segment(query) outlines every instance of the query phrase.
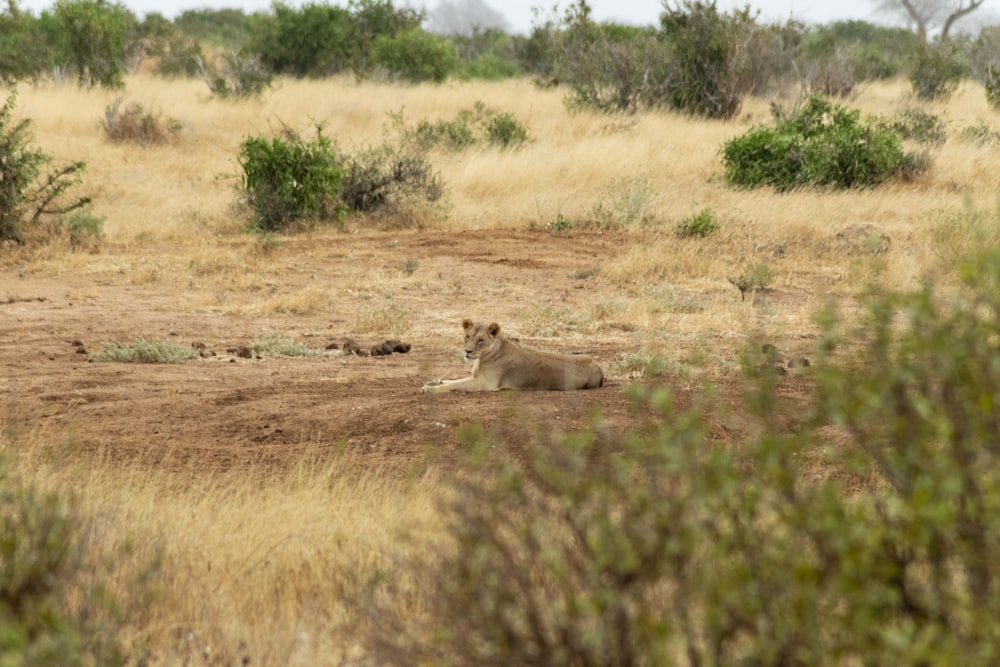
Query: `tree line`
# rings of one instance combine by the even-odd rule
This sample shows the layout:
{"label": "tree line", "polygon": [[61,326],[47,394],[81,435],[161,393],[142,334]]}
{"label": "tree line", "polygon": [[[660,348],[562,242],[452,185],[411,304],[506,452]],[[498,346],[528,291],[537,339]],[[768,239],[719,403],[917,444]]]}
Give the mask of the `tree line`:
{"label": "tree line", "polygon": [[594,20],[587,0],[580,0],[537,19],[529,34],[514,34],[501,27],[476,28],[443,34],[427,31],[427,13],[389,0],[353,0],[345,7],[310,2],[298,7],[276,1],[268,11],[248,14],[239,9],[185,10],[172,21],[156,11],[139,18],[122,3],[103,0],[59,0],[37,15],[19,8],[17,0],[9,0],[0,17],[0,81],[74,79],[82,86],[123,87],[125,74],[143,66],[163,76],[201,76],[216,93],[253,94],[268,86],[272,76],[325,77],[347,73],[362,78],[414,82],[530,76],[541,86],[566,86],[569,104],[613,113],[663,107],[712,118],[728,118],[738,112],[743,97],[793,85],[826,95],[845,96],[864,81],[908,76],[924,100],[947,94],[956,81],[969,77],[991,85],[1000,65],[1000,26],[984,27],[978,35],[926,37],[926,33],[852,20],[812,26],[793,20],[767,24],[750,8],[721,12],[714,0],[666,3],[657,26],[630,26]]}

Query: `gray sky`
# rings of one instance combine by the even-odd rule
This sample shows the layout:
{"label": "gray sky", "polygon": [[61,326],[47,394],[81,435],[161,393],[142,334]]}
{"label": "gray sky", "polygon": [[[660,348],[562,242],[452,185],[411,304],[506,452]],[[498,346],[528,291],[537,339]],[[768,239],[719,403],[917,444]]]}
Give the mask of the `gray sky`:
{"label": "gray sky", "polygon": [[[720,10],[727,11],[747,5],[760,12],[761,18],[769,22],[794,18],[807,23],[826,23],[838,20],[858,19],[877,22],[880,17],[873,13],[874,0],[718,0],[717,5]],[[656,25],[663,5],[657,0],[588,0],[597,20],[643,25]],[[271,5],[271,0],[176,0],[172,1],[154,0],[124,0],[124,4],[140,16],[150,11],[159,11],[171,19],[183,10],[209,7],[214,8],[242,8],[245,12],[266,11]],[[513,31],[527,33],[533,24],[532,7],[551,8],[556,0],[484,0],[490,5],[502,13]],[[22,0],[20,6],[37,14],[43,9],[52,7],[54,0]],[[398,0],[397,5],[423,5],[430,9],[436,6],[438,0]],[[347,0],[338,1],[310,0],[322,4],[347,4]],[[290,6],[301,6],[301,0],[285,0]],[[570,0],[562,0],[557,3],[562,9],[570,4]]]}

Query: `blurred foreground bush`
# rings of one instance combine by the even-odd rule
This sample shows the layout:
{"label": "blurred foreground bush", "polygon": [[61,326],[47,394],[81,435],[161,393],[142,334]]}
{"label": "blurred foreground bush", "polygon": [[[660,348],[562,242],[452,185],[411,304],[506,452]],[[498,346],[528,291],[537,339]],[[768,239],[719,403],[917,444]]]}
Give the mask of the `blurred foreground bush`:
{"label": "blurred foreground bush", "polygon": [[[525,435],[524,424],[512,426],[505,434],[470,428],[465,466],[454,474],[446,506],[448,538],[403,570],[426,590],[426,607],[405,617],[383,613],[373,648],[393,664],[532,665],[911,664],[993,664],[1000,652],[1000,341],[1000,253],[965,266],[963,284],[947,300],[929,287],[917,292],[874,295],[867,299],[866,314],[852,325],[842,324],[833,310],[821,316],[824,331],[811,377],[798,381],[812,389],[808,399],[783,399],[780,377],[764,359],[748,359],[745,403],[728,415],[710,391],[699,392],[682,408],[665,388],[632,388],[638,424],[627,432],[614,432],[597,418],[587,433]],[[734,443],[712,441],[715,423],[741,434]]]}
{"label": "blurred foreground bush", "polygon": [[5,461],[0,464],[0,630],[0,665],[122,665],[129,664],[120,634],[129,614],[143,607],[131,607],[131,602],[145,603],[148,588],[134,589],[134,600],[126,600],[112,590],[112,562],[94,562],[93,527],[66,499],[19,480],[9,471]]}

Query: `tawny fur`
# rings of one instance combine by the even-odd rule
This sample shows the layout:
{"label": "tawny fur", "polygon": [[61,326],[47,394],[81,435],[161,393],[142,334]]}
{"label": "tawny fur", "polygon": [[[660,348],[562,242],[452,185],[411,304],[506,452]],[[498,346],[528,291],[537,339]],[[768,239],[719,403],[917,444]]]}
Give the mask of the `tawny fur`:
{"label": "tawny fur", "polygon": [[580,354],[564,354],[539,350],[524,346],[502,335],[498,324],[477,324],[466,318],[463,322],[465,333],[465,360],[474,362],[471,377],[425,384],[421,391],[433,393],[452,391],[492,391],[504,389],[535,390],[572,390],[602,387],[605,380],[604,372],[593,358]]}

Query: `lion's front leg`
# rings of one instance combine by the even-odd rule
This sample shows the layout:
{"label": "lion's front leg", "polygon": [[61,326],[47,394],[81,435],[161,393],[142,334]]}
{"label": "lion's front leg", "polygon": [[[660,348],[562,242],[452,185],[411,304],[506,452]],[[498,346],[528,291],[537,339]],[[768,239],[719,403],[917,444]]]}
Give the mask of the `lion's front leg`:
{"label": "lion's front leg", "polygon": [[481,376],[472,376],[454,380],[442,380],[437,383],[428,383],[422,386],[421,391],[425,393],[442,393],[450,391],[469,391],[469,392],[494,390],[498,387],[492,386]]}

